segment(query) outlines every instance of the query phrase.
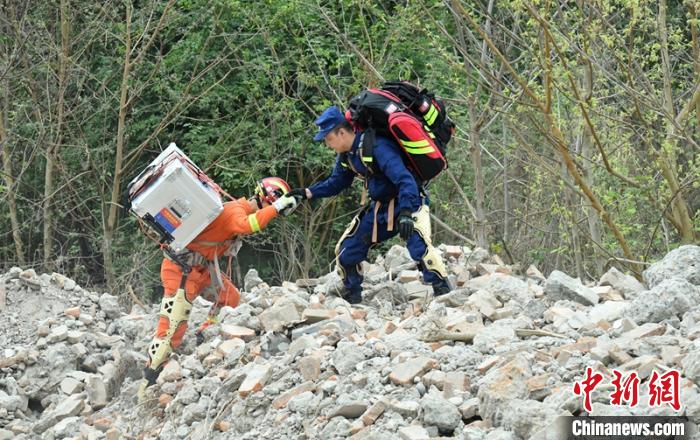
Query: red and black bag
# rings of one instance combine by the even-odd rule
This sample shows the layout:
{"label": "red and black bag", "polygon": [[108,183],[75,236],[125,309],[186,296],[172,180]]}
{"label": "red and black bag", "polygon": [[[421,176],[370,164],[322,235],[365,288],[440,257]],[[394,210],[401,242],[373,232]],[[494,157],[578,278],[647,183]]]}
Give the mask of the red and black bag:
{"label": "red and black bag", "polygon": [[408,82],[386,82],[380,89],[367,89],[351,99],[346,117],[356,130],[363,131],[362,156],[372,170],[371,162],[375,134],[394,138],[402,148],[408,166],[421,181],[425,182],[434,178],[443,170],[447,168],[447,144],[455,131],[455,125],[449,118],[443,102],[425,89],[421,90]]}

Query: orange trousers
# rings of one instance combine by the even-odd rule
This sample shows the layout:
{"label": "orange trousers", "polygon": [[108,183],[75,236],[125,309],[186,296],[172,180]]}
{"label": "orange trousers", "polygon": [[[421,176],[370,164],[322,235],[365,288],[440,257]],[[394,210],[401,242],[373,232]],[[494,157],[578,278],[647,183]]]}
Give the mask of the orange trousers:
{"label": "orange trousers", "polygon": [[[200,265],[196,265],[192,267],[185,284],[185,293],[187,301],[192,303],[196,297],[200,295],[204,289],[211,285],[212,281],[208,267]],[[161,279],[164,289],[164,295],[167,297],[173,297],[180,286],[183,273],[179,265],[168,259],[163,259],[161,267]],[[221,276],[224,287],[219,290],[217,304],[220,306],[226,306],[235,307],[239,304],[240,298],[240,293],[228,276],[222,273]],[[187,320],[183,320],[178,326],[170,342],[172,348],[175,349],[181,345],[184,334],[187,328]],[[156,331],[156,338],[161,338],[165,337],[169,326],[169,317],[160,314],[158,325]]]}

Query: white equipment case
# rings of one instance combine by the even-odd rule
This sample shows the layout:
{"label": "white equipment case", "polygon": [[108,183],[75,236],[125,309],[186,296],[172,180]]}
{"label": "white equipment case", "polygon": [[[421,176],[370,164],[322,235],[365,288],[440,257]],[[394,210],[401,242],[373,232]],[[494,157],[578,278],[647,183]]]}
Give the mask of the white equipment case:
{"label": "white equipment case", "polygon": [[220,214],[223,208],[219,187],[200,170],[175,144],[171,143],[149,166],[128,184],[128,191],[132,211],[160,235],[160,242],[169,246],[171,250],[177,253],[181,251],[207,226]]}

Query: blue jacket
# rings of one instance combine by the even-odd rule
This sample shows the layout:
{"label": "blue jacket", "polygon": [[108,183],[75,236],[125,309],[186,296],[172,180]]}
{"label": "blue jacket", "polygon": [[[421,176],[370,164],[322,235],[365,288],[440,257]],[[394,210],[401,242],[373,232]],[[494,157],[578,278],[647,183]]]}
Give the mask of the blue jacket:
{"label": "blue jacket", "polygon": [[346,153],[350,168],[343,160],[343,155],[338,155],[332,174],[324,180],[313,185],[309,188],[314,198],[320,198],[334,196],[350,186],[356,174],[351,167],[359,174],[367,179],[369,196],[372,200],[386,202],[398,196],[398,208],[415,212],[421,207],[421,199],[415,177],[406,167],[403,161],[403,156],[396,143],[382,136],[376,136],[373,152],[373,161],[376,165],[374,173],[370,173],[361,158],[359,146],[362,134],[357,134],[350,151]]}

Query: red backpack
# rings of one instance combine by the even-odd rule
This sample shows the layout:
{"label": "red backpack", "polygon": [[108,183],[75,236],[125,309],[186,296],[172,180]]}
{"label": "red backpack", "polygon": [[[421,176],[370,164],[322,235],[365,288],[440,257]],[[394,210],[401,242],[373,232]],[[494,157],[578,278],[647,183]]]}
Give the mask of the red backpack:
{"label": "red backpack", "polygon": [[446,152],[448,143],[454,133],[455,125],[449,118],[443,102],[425,89],[421,90],[407,82],[386,82],[380,89],[367,89],[350,100],[346,117],[356,130],[364,132],[362,144],[362,158],[370,170],[375,171],[372,165],[372,154],[376,134],[395,139],[403,150],[406,164],[423,183],[434,178],[447,168]]}

